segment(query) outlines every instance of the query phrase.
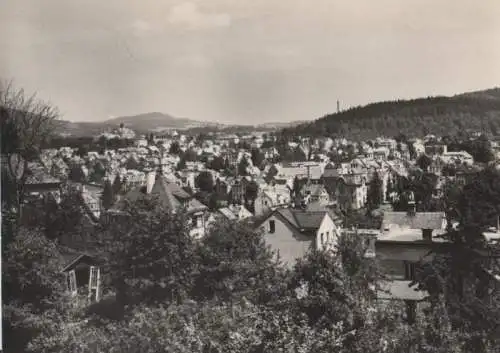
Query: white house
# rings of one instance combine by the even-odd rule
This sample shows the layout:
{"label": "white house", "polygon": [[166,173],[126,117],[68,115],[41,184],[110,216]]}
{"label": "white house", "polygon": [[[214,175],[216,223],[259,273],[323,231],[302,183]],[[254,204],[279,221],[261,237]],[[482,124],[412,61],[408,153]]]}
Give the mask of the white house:
{"label": "white house", "polygon": [[340,232],[339,221],[337,217],[332,213],[328,211],[309,211],[285,208],[281,208],[276,210],[263,220],[257,227],[263,232],[265,241],[272,249],[276,251],[282,261],[289,266],[293,266],[296,260],[302,257],[312,248],[323,250],[334,249]]}

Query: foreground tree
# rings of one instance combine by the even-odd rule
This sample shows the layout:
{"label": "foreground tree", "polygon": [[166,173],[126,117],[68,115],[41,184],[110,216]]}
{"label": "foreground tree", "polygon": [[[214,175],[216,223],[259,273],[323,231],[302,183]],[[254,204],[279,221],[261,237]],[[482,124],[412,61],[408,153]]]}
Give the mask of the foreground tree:
{"label": "foreground tree", "polygon": [[446,309],[453,327],[462,331],[467,338],[466,346],[469,351],[486,352],[488,345],[500,345],[500,298],[494,289],[496,280],[490,275],[489,270],[496,268],[496,257],[500,250],[498,245],[486,239],[483,232],[496,221],[500,204],[500,177],[495,169],[488,169],[478,174],[472,183],[465,186],[463,192],[456,205],[460,223],[457,229],[450,228],[443,237],[447,240],[447,245],[436,249],[432,262],[423,267],[418,283],[431,294],[431,299],[435,302],[442,297],[446,305]]}
{"label": "foreground tree", "polygon": [[21,228],[16,238],[4,248],[2,261],[3,311],[4,347],[8,347],[11,352],[23,351],[30,340],[43,332],[45,322],[44,315],[48,316],[64,302],[65,278],[62,274],[63,260],[55,243],[47,238],[40,232]]}
{"label": "foreground tree", "polygon": [[[18,90],[9,83],[0,83],[0,112],[1,134],[1,152],[6,160],[1,167],[6,169],[2,183],[9,184],[8,193],[2,195],[2,202],[5,206],[7,218],[2,222],[6,230],[10,228],[9,232],[4,234],[4,240],[8,237],[8,233],[16,234],[20,224],[23,203],[25,196],[25,186],[28,174],[28,163],[33,160],[39,155],[41,147],[51,136],[54,131],[59,114],[56,108],[50,104],[40,100],[34,95],[28,96],[22,89]],[[3,222],[9,219],[13,222]]]}
{"label": "foreground tree", "polygon": [[193,294],[195,298],[206,300],[215,298],[227,302],[243,296],[255,303],[262,303],[275,299],[280,292],[285,273],[274,254],[267,247],[262,236],[245,225],[240,224],[218,223],[206,236],[197,248],[197,252],[200,263],[200,274],[197,279]]}
{"label": "foreground tree", "polygon": [[106,271],[110,274],[111,285],[117,294],[117,300],[123,305],[141,302],[147,303],[168,302],[181,302],[186,299],[192,287],[194,268],[196,263],[194,242],[189,234],[184,213],[173,214],[164,209],[154,197],[143,197],[132,203],[127,204],[119,219],[111,222],[105,230],[104,236],[108,239],[104,246],[104,256],[109,259]]}

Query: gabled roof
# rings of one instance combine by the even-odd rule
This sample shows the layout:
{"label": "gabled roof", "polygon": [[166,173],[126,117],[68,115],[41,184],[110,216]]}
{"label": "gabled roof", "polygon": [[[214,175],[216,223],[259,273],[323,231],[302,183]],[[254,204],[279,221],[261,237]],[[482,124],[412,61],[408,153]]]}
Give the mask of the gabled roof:
{"label": "gabled roof", "polygon": [[167,180],[163,175],[157,175],[156,179],[150,194],[156,196],[161,205],[170,211],[174,211],[178,209],[182,204],[174,196]]}
{"label": "gabled roof", "polygon": [[273,214],[279,215],[295,228],[300,231],[304,231],[317,230],[320,226],[325,216],[329,212],[323,211],[308,211],[293,209],[285,208],[277,209]]}
{"label": "gabled roof", "polygon": [[87,265],[97,265],[99,262],[96,258],[88,254],[80,254],[73,258],[62,270],[62,272],[67,272],[72,270],[76,268],[78,265],[83,263]]}
{"label": "gabled roof", "polygon": [[163,207],[170,212],[174,212],[184,206],[187,208],[187,212],[201,211],[207,209],[207,207],[197,200],[193,198],[184,190],[178,185],[168,181],[167,177],[158,173],[156,176],[151,192],[147,193],[147,187],[142,187],[134,189],[127,193],[122,201],[112,209],[120,209],[124,202],[127,201],[133,202],[149,194],[155,196]]}

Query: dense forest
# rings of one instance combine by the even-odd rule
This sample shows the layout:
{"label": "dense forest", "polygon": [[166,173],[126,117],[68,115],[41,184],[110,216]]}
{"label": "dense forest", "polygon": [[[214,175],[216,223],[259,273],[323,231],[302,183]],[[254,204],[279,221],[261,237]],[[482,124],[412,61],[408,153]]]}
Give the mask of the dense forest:
{"label": "dense forest", "polygon": [[313,122],[282,130],[284,137],[290,137],[298,135],[307,136],[335,136],[358,140],[371,139],[381,136],[395,136],[401,133],[409,137],[424,136],[431,133],[435,135],[455,135],[465,131],[484,131],[496,135],[500,132],[500,88],[493,89],[448,97],[440,96],[409,100],[390,101],[375,103],[360,107],[356,107],[337,113],[327,115]]}

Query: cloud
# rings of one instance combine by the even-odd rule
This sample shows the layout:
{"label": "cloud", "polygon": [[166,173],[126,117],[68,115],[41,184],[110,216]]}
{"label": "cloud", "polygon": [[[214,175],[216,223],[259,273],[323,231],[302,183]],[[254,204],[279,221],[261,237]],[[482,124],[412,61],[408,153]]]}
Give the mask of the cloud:
{"label": "cloud", "polygon": [[196,4],[189,2],[185,2],[171,8],[168,18],[168,22],[173,25],[180,25],[185,26],[191,29],[196,29],[220,27],[228,27],[231,23],[231,18],[229,14],[225,13],[205,13],[201,11]]}

